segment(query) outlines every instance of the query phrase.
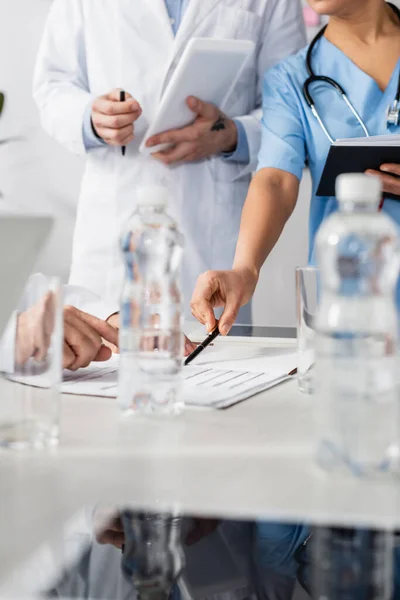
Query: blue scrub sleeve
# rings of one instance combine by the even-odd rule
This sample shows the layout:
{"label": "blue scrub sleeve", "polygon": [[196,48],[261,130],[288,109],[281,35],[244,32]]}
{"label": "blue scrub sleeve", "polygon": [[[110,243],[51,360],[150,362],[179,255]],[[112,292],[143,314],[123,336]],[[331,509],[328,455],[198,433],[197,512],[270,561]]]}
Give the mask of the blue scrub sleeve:
{"label": "blue scrub sleeve", "polygon": [[242,163],[247,164],[250,160],[250,154],[246,131],[242,123],[238,119],[233,119],[234,122],[237,128],[238,137],[237,146],[235,151],[231,153],[223,153],[222,155],[225,160],[232,162]]}
{"label": "blue scrub sleeve", "polygon": [[91,120],[92,108],[92,101],[87,107],[84,114],[83,125],[83,138],[84,144],[86,151],[95,148],[101,147],[106,145],[106,142],[100,138],[94,133]]}
{"label": "blue scrub sleeve", "polygon": [[308,526],[300,524],[291,525],[277,522],[260,522],[256,523],[255,536],[255,543],[258,555],[259,564],[264,568],[269,569],[286,576],[295,578],[299,567],[298,563],[295,557],[296,552],[299,548],[310,535],[310,530]]}
{"label": "blue scrub sleeve", "polygon": [[301,180],[306,160],[306,153],[305,134],[300,112],[301,104],[299,96],[301,90],[297,89],[290,80],[289,76],[282,65],[278,65],[267,72],[264,79],[263,92],[262,144],[259,154],[258,170],[265,168],[276,168],[291,173]]}

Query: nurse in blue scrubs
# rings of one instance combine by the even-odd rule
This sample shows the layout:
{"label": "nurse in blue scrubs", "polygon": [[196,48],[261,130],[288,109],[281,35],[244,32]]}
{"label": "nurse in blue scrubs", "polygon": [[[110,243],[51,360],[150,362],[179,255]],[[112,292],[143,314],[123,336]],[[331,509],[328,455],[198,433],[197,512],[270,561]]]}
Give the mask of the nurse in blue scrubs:
{"label": "nurse in blue scrubs", "polygon": [[[237,316],[240,306],[246,304],[252,296],[256,287],[261,267],[279,238],[296,205],[303,170],[308,163],[313,183],[309,229],[309,255],[312,262],[316,234],[323,220],[338,208],[337,200],[333,197],[317,197],[316,192],[331,144],[335,139],[359,137],[369,135],[400,134],[400,83],[400,10],[384,0],[307,0],[316,13],[330,16],[328,25],[308,48],[289,58],[267,72],[264,84],[263,119],[263,136],[259,159],[258,171],[254,178],[244,207],[240,232],[233,269],[228,271],[209,272],[200,277],[192,301],[192,313],[211,330],[215,326],[214,307],[225,307],[220,323],[221,334],[227,334]],[[400,194],[400,165],[382,165],[380,173],[386,193]],[[382,208],[400,224],[400,201],[386,199]],[[345,99],[338,90],[345,91]],[[306,93],[303,87],[307,79]]]}

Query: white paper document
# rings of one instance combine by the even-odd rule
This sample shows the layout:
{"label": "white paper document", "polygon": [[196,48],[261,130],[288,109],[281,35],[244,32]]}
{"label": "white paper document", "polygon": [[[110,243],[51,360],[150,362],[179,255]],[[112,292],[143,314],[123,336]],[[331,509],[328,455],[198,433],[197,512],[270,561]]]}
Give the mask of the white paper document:
{"label": "white paper document", "polygon": [[[296,365],[296,355],[291,348],[286,354],[282,349],[248,348],[246,352],[242,349],[212,348],[196,361],[196,365],[183,368],[183,391],[186,405],[215,408],[226,408],[268,389],[288,379],[289,373]],[[113,398],[117,396],[119,356],[114,356],[108,363],[94,364],[75,373],[65,372],[62,391],[67,394],[96,396]]]}

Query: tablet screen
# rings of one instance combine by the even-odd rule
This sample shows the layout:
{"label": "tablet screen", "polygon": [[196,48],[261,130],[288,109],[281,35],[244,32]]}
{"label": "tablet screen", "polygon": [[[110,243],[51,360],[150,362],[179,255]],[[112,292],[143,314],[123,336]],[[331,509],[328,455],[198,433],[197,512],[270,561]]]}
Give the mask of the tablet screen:
{"label": "tablet screen", "polygon": [[252,326],[254,325],[234,325],[228,335],[235,337],[246,337],[253,338],[251,337],[266,338],[280,338],[295,339],[297,335],[296,332],[296,328],[286,327]]}

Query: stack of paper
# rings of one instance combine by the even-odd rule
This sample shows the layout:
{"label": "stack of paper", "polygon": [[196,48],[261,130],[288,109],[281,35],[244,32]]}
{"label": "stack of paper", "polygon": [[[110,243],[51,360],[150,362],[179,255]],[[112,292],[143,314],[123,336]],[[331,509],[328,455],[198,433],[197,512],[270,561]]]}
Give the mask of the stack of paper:
{"label": "stack of paper", "polygon": [[[217,408],[227,408],[260,392],[268,389],[288,379],[290,371],[296,366],[296,355],[291,350],[285,354],[283,349],[247,348],[240,348],[220,348],[209,349],[198,359],[196,364],[183,368],[183,382],[184,398],[187,405]],[[75,373],[66,372],[62,389],[63,393],[107,397],[117,397],[118,362],[118,357],[114,356],[107,364],[93,364],[89,367]]]}
{"label": "stack of paper", "polygon": [[[195,364],[183,368],[183,388],[185,403],[190,406],[217,408],[226,408],[268,389],[290,378],[289,374],[296,366],[296,355],[291,348],[286,350],[281,348],[263,348],[246,344],[227,347],[209,348],[197,359]],[[89,367],[75,372],[65,371],[62,386],[62,393],[77,395],[116,398],[118,393],[118,380],[119,356],[115,355],[107,363],[94,363]],[[20,383],[37,387],[47,387],[47,381],[38,376],[16,377],[10,376],[11,379]]]}

